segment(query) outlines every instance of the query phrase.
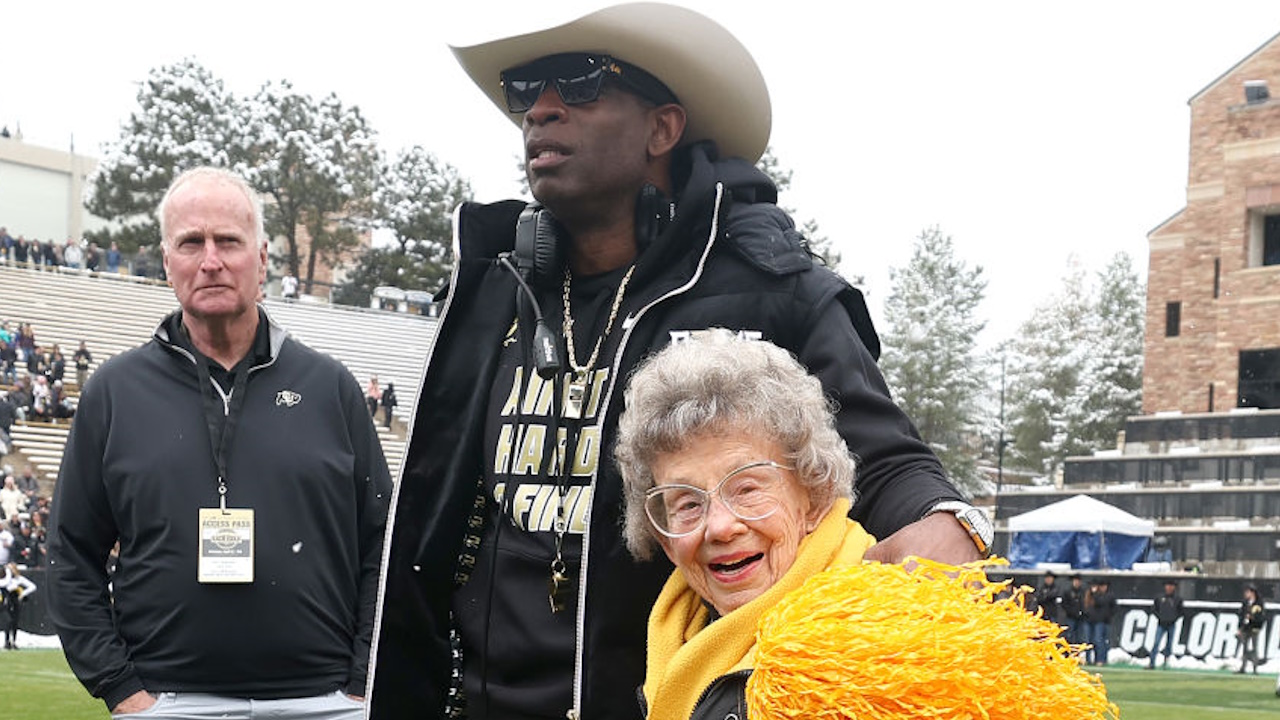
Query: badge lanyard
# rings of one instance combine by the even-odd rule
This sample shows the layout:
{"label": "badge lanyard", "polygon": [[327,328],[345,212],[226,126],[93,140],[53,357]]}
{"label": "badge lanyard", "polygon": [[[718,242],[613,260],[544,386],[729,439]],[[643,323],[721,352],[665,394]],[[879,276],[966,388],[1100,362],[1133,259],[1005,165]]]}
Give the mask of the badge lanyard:
{"label": "badge lanyard", "polygon": [[233,387],[227,402],[222,402],[216,395],[206,358],[199,354],[197,361],[197,372],[202,391],[205,415],[211,449],[216,468],[220,510],[226,512],[227,476],[227,451],[237,426],[245,394],[244,390],[249,372],[247,367],[239,372],[233,372]]}
{"label": "badge lanyard", "polygon": [[231,394],[220,401],[221,385],[215,390],[206,359],[197,353],[197,374],[201,389],[210,446],[216,468],[219,503],[218,508],[200,508],[199,513],[199,538],[197,580],[201,583],[252,583],[254,579],[254,512],[252,508],[228,509],[226,501],[228,452],[240,418],[249,371],[247,365],[237,373],[234,369]]}

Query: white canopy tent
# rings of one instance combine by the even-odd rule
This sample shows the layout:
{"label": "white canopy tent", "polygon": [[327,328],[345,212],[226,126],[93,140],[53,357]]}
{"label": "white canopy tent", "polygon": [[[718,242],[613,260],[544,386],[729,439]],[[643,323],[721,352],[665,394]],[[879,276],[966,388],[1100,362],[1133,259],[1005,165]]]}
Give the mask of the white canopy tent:
{"label": "white canopy tent", "polygon": [[1150,538],[1154,535],[1156,525],[1154,521],[1143,519],[1089,496],[1078,495],[1008,519],[1008,528],[1011,534],[1009,558],[1012,567],[1034,567],[1041,562],[1066,562],[1077,568],[1107,568],[1126,569],[1142,558]]}

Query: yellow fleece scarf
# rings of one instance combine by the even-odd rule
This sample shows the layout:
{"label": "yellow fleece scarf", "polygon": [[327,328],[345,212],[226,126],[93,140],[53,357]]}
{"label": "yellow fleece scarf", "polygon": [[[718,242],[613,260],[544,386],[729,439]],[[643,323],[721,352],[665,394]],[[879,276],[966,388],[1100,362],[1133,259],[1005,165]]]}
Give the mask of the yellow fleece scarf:
{"label": "yellow fleece scarf", "polygon": [[709,613],[701,597],[688,585],[681,570],[675,570],[666,583],[650,614],[644,692],[649,710],[647,720],[688,720],[702,691],[716,678],[727,673],[752,667],[757,623],[763,613],[812,576],[826,569],[860,563],[865,552],[876,541],[859,525],[846,517],[851,503],[846,499],[839,499],[815,529],[802,540],[795,560],[783,577],[761,595],[707,626]]}

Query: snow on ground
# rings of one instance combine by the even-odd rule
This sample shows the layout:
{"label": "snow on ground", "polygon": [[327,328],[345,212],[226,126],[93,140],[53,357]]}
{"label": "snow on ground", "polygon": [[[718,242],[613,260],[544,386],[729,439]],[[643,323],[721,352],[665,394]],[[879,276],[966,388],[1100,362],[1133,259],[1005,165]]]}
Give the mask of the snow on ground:
{"label": "snow on ground", "polygon": [[17,634],[17,645],[19,649],[60,649],[61,646],[58,637],[54,635],[45,636],[32,634],[19,630]]}

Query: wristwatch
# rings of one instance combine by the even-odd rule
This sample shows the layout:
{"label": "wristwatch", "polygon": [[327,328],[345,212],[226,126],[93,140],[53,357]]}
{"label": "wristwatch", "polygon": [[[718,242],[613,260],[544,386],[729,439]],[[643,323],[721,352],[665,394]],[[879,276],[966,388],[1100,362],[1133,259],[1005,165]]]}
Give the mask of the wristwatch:
{"label": "wristwatch", "polygon": [[933,506],[926,516],[941,512],[951,513],[970,535],[980,554],[985,558],[990,556],[994,537],[994,526],[984,511],[966,503],[958,501],[944,501]]}

